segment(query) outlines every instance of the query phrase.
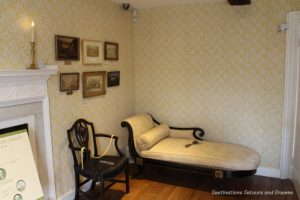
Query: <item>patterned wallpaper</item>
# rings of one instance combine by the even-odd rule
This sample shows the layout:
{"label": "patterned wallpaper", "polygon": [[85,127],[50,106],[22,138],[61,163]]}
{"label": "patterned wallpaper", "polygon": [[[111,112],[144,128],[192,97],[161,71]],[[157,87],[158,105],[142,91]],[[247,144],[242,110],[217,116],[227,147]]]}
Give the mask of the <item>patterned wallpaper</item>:
{"label": "patterned wallpaper", "polygon": [[[95,124],[96,131],[103,132],[112,133],[121,137],[121,141],[120,146],[124,146],[124,143],[127,132],[120,127],[120,122],[125,118],[134,114],[134,91],[133,30],[133,26],[130,13],[124,11],[117,5],[107,0],[26,0],[20,1],[16,0],[5,0],[0,2],[0,69],[25,69],[30,63],[30,44],[31,32],[30,28],[31,22],[34,19],[36,26],[37,54],[37,60],[41,60],[51,64],[59,65],[59,72],[80,72],[87,71],[104,70],[108,71],[117,70],[121,70],[121,82],[119,87],[108,89],[106,95],[87,99],[82,99],[82,87],[71,96],[59,92],[58,76],[52,77],[49,82],[51,120],[56,186],[58,197],[74,189],[73,166],[73,162],[71,158],[71,153],[67,146],[67,142],[66,131],[77,118],[84,118],[91,121]],[[55,61],[54,40],[55,34],[79,37],[83,39],[118,42],[120,50],[119,53],[119,61],[110,62],[102,65],[84,66],[81,61],[75,61],[70,65],[66,65],[61,61]]]}
{"label": "patterned wallpaper", "polygon": [[[52,77],[49,82],[50,103],[56,186],[58,197],[73,189],[73,173],[71,155],[67,145],[66,131],[78,117],[82,117],[94,122],[97,131],[113,133],[121,137],[121,146],[125,145],[127,132],[120,127],[120,121],[134,113],[134,106],[137,113],[150,112],[160,120],[177,126],[201,126],[206,130],[208,139],[239,143],[255,148],[262,156],[262,166],[279,168],[283,101],[284,67],[285,33],[276,33],[276,25],[286,22],[286,11],[300,9],[300,3],[296,0],[266,0],[256,0],[253,5],[245,7],[230,7],[222,3],[213,3],[140,10],[139,21],[133,29],[130,13],[124,11],[117,5],[105,0],[21,0],[5,0],[0,2],[0,69],[23,69],[30,64],[30,24],[33,19],[36,25],[37,59],[50,64],[58,64],[60,72],[78,72],[100,70],[121,70],[121,86],[107,90],[107,95],[88,99],[82,99],[82,87],[71,96],[59,92],[58,76]],[[120,51],[119,61],[92,66],[83,66],[80,61],[65,66],[63,62],[54,60],[54,34],[73,36],[88,39],[119,42]]]}
{"label": "patterned wallpaper", "polygon": [[261,155],[261,166],[279,169],[281,145],[284,86],[285,43],[285,34],[276,32],[277,25],[286,22],[286,15],[288,11],[300,9],[300,0],[255,0],[251,6],[233,7],[229,6],[225,3],[213,3],[146,9],[139,11],[139,21],[135,26],[135,85],[136,113],[149,112],[161,121],[176,126],[199,126],[205,129],[207,139],[243,144],[257,150]]}

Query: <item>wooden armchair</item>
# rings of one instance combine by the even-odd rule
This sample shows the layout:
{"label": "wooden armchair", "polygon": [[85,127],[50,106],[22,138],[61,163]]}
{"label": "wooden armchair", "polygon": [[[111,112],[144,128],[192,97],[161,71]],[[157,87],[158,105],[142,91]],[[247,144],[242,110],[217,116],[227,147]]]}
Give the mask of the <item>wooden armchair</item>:
{"label": "wooden armchair", "polygon": [[[128,171],[129,159],[122,154],[117,145],[118,137],[112,135],[102,134],[96,134],[93,124],[89,122],[84,119],[78,119],[69,130],[67,130],[69,145],[70,150],[71,148],[74,163],[75,179],[75,200],[79,198],[80,193],[86,194],[80,190],[80,186],[81,186],[91,180],[92,181],[91,188],[92,190],[98,182],[100,186],[100,194],[103,200],[104,198],[104,191],[110,187],[117,182],[126,183],[126,193],[129,193],[129,173]],[[105,155],[99,156],[98,151],[96,138],[100,138],[98,137],[110,138],[110,145],[113,139],[114,140],[114,144],[117,151],[119,155],[117,156]],[[120,172],[125,171],[125,180],[115,179],[115,178]],[[94,148],[90,149],[89,144],[89,138],[91,134],[93,147]],[[87,179],[80,183],[80,176],[81,176]],[[110,183],[105,188],[104,181],[109,181]],[[91,150],[93,150],[94,156],[91,156]],[[94,199],[95,197],[91,198],[89,197],[87,198]]]}

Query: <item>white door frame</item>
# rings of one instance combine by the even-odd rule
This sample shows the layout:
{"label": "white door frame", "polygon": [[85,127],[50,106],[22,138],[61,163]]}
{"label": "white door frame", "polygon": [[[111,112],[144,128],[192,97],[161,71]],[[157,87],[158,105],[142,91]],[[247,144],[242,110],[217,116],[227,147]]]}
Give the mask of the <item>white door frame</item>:
{"label": "white door frame", "polygon": [[281,155],[280,168],[281,179],[291,178],[292,172],[292,163],[294,144],[294,136],[295,132],[297,103],[298,89],[298,84],[299,80],[298,74],[299,70],[297,64],[297,49],[299,44],[297,44],[297,26],[300,22],[300,11],[288,13],[288,28],[286,36],[286,53],[285,76],[284,104],[283,122],[282,139]]}

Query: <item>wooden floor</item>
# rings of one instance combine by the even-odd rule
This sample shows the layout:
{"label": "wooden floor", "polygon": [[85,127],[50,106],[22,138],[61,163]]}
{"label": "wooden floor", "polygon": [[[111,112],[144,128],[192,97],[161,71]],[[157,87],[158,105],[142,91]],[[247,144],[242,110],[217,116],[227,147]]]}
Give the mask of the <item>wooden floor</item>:
{"label": "wooden floor", "polygon": [[[172,170],[168,170],[161,168],[151,166],[146,168],[143,174],[138,178],[132,178],[130,181],[130,194],[125,194],[125,184],[116,184],[108,190],[105,193],[106,200],[173,200],[232,200],[236,199],[249,200],[263,200],[267,199],[278,200],[298,200],[293,184],[290,180],[283,180],[272,178],[258,176],[254,176],[246,178],[233,179],[224,181],[217,181],[214,179],[196,174]],[[217,194],[217,192],[226,192],[237,193],[233,195],[231,194],[225,195]],[[96,194],[97,188],[89,194]],[[86,200],[87,198],[81,196],[80,200]],[[282,192],[289,192],[285,196]],[[98,196],[95,200],[101,199]],[[258,193],[264,193],[261,195]]]}

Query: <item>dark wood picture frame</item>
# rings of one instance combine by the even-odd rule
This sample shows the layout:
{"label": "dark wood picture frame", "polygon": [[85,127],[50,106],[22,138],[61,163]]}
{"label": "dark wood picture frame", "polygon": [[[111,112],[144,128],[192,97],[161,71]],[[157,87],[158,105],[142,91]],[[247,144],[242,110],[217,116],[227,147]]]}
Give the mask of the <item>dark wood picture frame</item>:
{"label": "dark wood picture frame", "polygon": [[63,92],[77,90],[79,90],[80,77],[80,73],[60,73],[60,91]]}
{"label": "dark wood picture frame", "polygon": [[110,71],[112,72],[108,72],[107,75],[107,87],[112,87],[121,85],[120,84],[120,71]]}
{"label": "dark wood picture frame", "polygon": [[55,59],[58,60],[80,60],[80,38],[72,37],[67,36],[55,35]]}
{"label": "dark wood picture frame", "polygon": [[83,90],[83,98],[87,98],[97,96],[106,94],[106,71],[93,71],[91,72],[83,72],[82,78]]}
{"label": "dark wood picture frame", "polygon": [[104,42],[104,59],[107,60],[118,60],[119,58],[119,47],[118,43],[110,42]]}

